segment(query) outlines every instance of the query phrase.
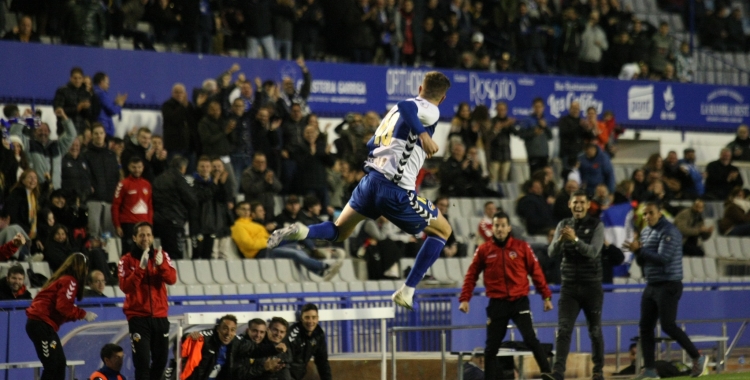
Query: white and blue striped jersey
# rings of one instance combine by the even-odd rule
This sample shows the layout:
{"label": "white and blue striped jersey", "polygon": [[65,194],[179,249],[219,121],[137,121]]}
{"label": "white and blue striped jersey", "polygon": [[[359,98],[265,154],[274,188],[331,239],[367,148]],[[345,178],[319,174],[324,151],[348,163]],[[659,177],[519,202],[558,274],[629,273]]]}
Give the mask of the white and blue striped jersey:
{"label": "white and blue striped jersey", "polygon": [[367,145],[369,152],[365,167],[380,172],[388,179],[400,187],[409,190],[415,190],[415,184],[417,176],[424,162],[426,155],[421,145],[420,134],[427,131],[432,137],[440,115],[438,107],[422,98],[418,97],[401,101],[388,112]]}

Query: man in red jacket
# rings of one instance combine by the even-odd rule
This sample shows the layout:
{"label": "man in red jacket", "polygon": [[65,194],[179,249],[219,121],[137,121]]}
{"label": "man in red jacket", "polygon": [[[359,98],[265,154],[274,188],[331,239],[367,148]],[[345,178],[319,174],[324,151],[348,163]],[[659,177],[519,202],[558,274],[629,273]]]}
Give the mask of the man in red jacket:
{"label": "man in red jacket", "polygon": [[144,164],[142,158],[138,156],[132,156],[127,164],[129,172],[129,176],[125,178],[118,183],[112,203],[112,207],[111,211],[113,224],[119,237],[123,238],[122,243],[122,252],[130,252],[133,245],[129,237],[133,235],[133,228],[137,222],[144,222],[153,223],[152,192],[151,184],[141,176],[144,170]]}
{"label": "man in red jacket", "polygon": [[147,222],[140,222],[133,227],[133,239],[135,243],[131,252],[122,256],[118,266],[119,286],[126,296],[123,310],[128,322],[132,348],[136,380],[156,380],[161,379],[168,357],[169,328],[166,284],[173,285],[176,281],[176,270],[167,253],[160,248],[155,250],[152,246],[153,242],[152,225]]}
{"label": "man in red jacket", "polygon": [[508,215],[503,212],[497,212],[493,217],[493,239],[478,247],[465,278],[462,291],[459,299],[460,303],[459,310],[465,313],[469,313],[469,304],[480,273],[485,272],[484,280],[486,288],[486,293],[490,300],[487,310],[487,337],[485,351],[485,379],[499,378],[496,357],[506,333],[508,322],[512,319],[523,338],[524,343],[532,351],[542,373],[549,373],[551,369],[546,354],[536,336],[533,326],[528,297],[529,287],[527,276],[531,276],[537,292],[541,294],[544,301],[544,312],[552,310],[551,293],[547,286],[543,273],[532,250],[526,242],[514,239],[510,234],[511,228]]}

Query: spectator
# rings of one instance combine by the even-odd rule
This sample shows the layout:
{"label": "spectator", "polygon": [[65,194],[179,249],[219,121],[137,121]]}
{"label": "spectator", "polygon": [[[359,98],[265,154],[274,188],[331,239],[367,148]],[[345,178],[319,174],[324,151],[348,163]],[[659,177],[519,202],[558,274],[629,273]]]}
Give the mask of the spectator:
{"label": "spectator", "polygon": [[454,31],[449,33],[446,37],[444,43],[440,47],[436,49],[435,60],[435,67],[450,69],[455,69],[459,67],[461,58],[461,52],[458,47],[459,37],[459,33]]}
{"label": "spectator", "polygon": [[[299,186],[305,183],[297,177],[299,156],[304,148],[311,145],[305,141],[304,136],[305,127],[309,124],[303,117],[301,106],[295,103],[291,107],[291,112],[281,126],[283,145],[281,155],[283,159],[282,164],[282,183],[287,193],[300,193]],[[305,174],[300,169],[299,174]],[[313,126],[316,130],[318,126]]]}
{"label": "spectator", "polygon": [[532,103],[532,111],[529,117],[525,122],[523,127],[519,130],[519,136],[524,140],[527,153],[527,158],[531,174],[548,165],[549,157],[549,150],[548,141],[552,139],[552,134],[544,114],[545,107],[544,102],[541,98],[535,98]]}
{"label": "spectator", "polygon": [[526,230],[529,235],[540,235],[546,233],[548,228],[554,227],[554,218],[551,207],[543,195],[543,190],[542,183],[538,180],[530,180],[525,186],[526,194],[518,200],[516,208],[517,215],[523,219],[525,223]]}
{"label": "spectator", "polygon": [[[62,132],[58,134],[58,140],[50,140],[50,127],[46,123],[42,123],[32,131],[28,131],[26,127],[20,124],[14,124],[10,130],[10,135],[19,138],[26,154],[30,166],[36,172],[39,183],[44,191],[49,188],[58,189],[61,185],[61,166],[63,153],[68,151],[77,135],[75,126],[62,108],[56,108],[55,111],[58,121],[64,128]],[[32,135],[33,139],[29,139],[28,135]]]}
{"label": "spectator", "polygon": [[625,242],[623,247],[635,253],[637,259],[643,270],[647,283],[641,302],[640,338],[642,342],[642,355],[645,363],[640,378],[644,379],[657,377],[654,364],[655,338],[653,331],[658,320],[663,332],[679,343],[693,360],[691,376],[696,378],[706,372],[708,359],[698,351],[687,335],[675,322],[679,298],[682,294],[683,262],[679,230],[662,215],[658,203],[647,202],[644,214],[648,224],[640,236],[640,241]]}
{"label": "spectator", "polygon": [[25,278],[25,270],[19,263],[8,268],[6,277],[0,279],[0,300],[31,300],[32,296],[24,284]]}
{"label": "spectator", "polygon": [[274,221],[279,228],[284,228],[295,223],[300,222],[301,214],[300,215],[301,205],[299,199],[296,195],[288,195],[285,201],[285,205],[280,214],[275,217]]}
{"label": "spectator", "polygon": [[179,35],[183,16],[170,0],[160,0],[147,10],[146,18],[151,21],[151,25],[154,31],[156,42],[163,43],[168,51],[174,51],[173,44]]}
{"label": "spectator", "polygon": [[588,16],[588,21],[584,30],[581,35],[581,46],[579,56],[579,64],[580,74],[588,76],[600,76],[602,68],[601,63],[604,51],[609,48],[606,35],[599,25],[599,12],[593,9]]}
{"label": "spectator", "polygon": [[378,8],[370,5],[367,0],[357,0],[354,5],[347,13],[343,24],[348,31],[350,36],[348,41],[351,49],[351,61],[359,63],[372,63],[373,59],[373,52],[376,42],[376,23]]}
{"label": "spectator", "polygon": [[[114,137],[116,131],[112,117],[116,115],[120,115],[123,106],[127,100],[128,94],[118,94],[113,100],[108,92],[110,88],[110,81],[108,76],[102,72],[98,72],[93,76],[94,92],[94,96],[91,101],[92,106],[88,112],[92,113],[91,118],[95,118],[105,127],[105,131],[108,137]],[[95,108],[99,108],[99,112],[97,113]]]}
{"label": "spectator", "polygon": [[85,154],[86,163],[89,168],[93,190],[87,202],[89,220],[88,233],[92,236],[100,236],[104,233],[116,234],[112,221],[111,209],[113,200],[120,178],[119,164],[115,153],[108,148],[105,140],[106,136],[104,127],[97,122],[92,129],[92,141]]}
{"label": "spectator", "polygon": [[314,359],[318,375],[321,380],[332,380],[330,365],[328,359],[328,354],[326,334],[319,324],[318,309],[316,305],[309,303],[304,305],[300,311],[300,321],[292,325],[289,330],[289,335],[294,338],[289,340],[289,346],[294,360],[289,365],[292,379],[297,380],[301,380],[305,377],[310,359]]}
{"label": "spectator", "polygon": [[645,169],[635,169],[631,175],[631,179],[634,185],[634,189],[632,195],[632,199],[637,201],[641,201],[645,200],[648,195],[648,184],[646,180],[645,173]]}
{"label": "spectator", "polygon": [[[511,319],[519,329],[526,347],[531,351],[541,371],[549,376],[550,368],[546,353],[537,339],[529,309],[529,276],[543,299],[543,308],[545,312],[553,309],[551,294],[537,260],[527,243],[510,235],[511,229],[508,215],[500,211],[493,216],[493,239],[477,248],[472,262],[465,276],[463,287],[459,300],[459,310],[467,314],[470,310],[469,304],[478,278],[483,270],[486,274],[487,297],[491,299],[487,311],[488,322],[485,356],[495,359],[506,333],[508,323]],[[497,379],[500,372],[497,360],[488,360],[486,368],[486,379]]]}
{"label": "spectator", "polygon": [[[10,217],[7,208],[5,208],[0,209],[0,244],[5,244],[14,240],[17,236],[19,234],[24,237],[25,241],[32,241],[20,225],[10,223]],[[4,251],[0,250],[0,261],[6,261],[13,256],[21,256],[20,253],[28,253],[28,248],[26,245],[22,245],[18,251],[12,251],[8,250]]]}
{"label": "spectator", "polygon": [[155,155],[155,149],[151,142],[152,138],[152,134],[150,129],[146,127],[142,127],[137,130],[135,143],[128,135],[125,142],[125,148],[121,155],[120,160],[124,178],[130,175],[129,164],[132,157],[139,157],[144,167],[142,177],[151,184],[155,178],[151,162],[157,162]]}
{"label": "spectator", "polygon": [[182,259],[184,255],[184,225],[188,220],[189,210],[195,209],[198,204],[195,194],[185,178],[188,162],[186,158],[177,155],[172,158],[169,168],[154,180],[152,187],[153,191],[154,225],[154,230],[161,242],[161,246],[170,251],[175,259]]}
{"label": "spectator", "polygon": [[15,41],[25,43],[39,43],[40,39],[38,33],[33,31],[33,24],[31,16],[24,16],[19,19],[17,26],[3,36],[3,40]]}
{"label": "spectator", "polygon": [[38,230],[37,212],[40,204],[40,191],[36,173],[31,170],[24,171],[16,184],[11,190],[5,204],[11,223],[19,225],[28,236],[32,239],[36,238]]}
{"label": "spectator", "polygon": [[[547,233],[547,244],[535,243],[530,244],[530,246],[533,250],[535,255],[544,274],[546,280],[548,284],[552,284],[559,285],[561,282],[561,272],[562,256],[558,255],[554,257],[549,257],[548,250],[554,239],[556,228],[550,228]],[[572,218],[572,212],[570,217]]]}
{"label": "spectator", "polygon": [[79,204],[74,201],[68,205],[64,192],[61,190],[55,190],[50,195],[49,209],[53,214],[56,222],[62,224],[71,232],[73,244],[76,249],[80,247],[78,243],[78,238],[85,237],[88,220],[85,208],[81,208]]}
{"label": "spectator", "polygon": [[[441,253],[441,257],[465,257],[467,248],[463,243],[458,243],[455,237],[455,233],[452,229],[451,236],[446,240],[446,244]],[[448,215],[448,210],[450,206],[449,198],[446,196],[440,196],[435,199],[434,203],[440,212],[445,218],[447,220],[451,220]]]}
{"label": "spectator", "polygon": [[133,229],[133,239],[135,243],[131,252],[123,255],[118,265],[119,287],[125,294],[125,301],[123,311],[127,318],[133,351],[133,365],[135,369],[135,379],[140,380],[161,378],[167,363],[169,347],[169,332],[168,309],[166,285],[174,285],[176,281],[176,270],[167,252],[160,248],[157,250],[153,248],[153,237],[151,224],[141,221]]}
{"label": "spectator", "polygon": [[675,218],[674,224],[679,230],[682,235],[683,256],[690,256],[701,257],[705,256],[705,252],[702,247],[702,243],[710,238],[714,230],[714,226],[706,226],[704,222],[703,213],[705,205],[702,199],[696,199],[693,203],[692,207],[682,210]]}
{"label": "spectator", "polygon": [[623,29],[615,35],[613,42],[605,56],[604,63],[605,61],[604,74],[607,76],[614,77],[618,76],[624,63],[634,63],[633,43],[630,39],[630,33],[625,29]]}
{"label": "spectator", "polygon": [[402,32],[403,39],[400,45],[396,45],[400,47],[401,62],[408,66],[414,66],[417,59],[417,55],[419,46],[417,39],[417,32],[415,23],[417,19],[417,14],[414,10],[414,4],[413,0],[405,0],[400,11],[400,23],[394,26]]}
{"label": "spectator", "polygon": [[454,141],[451,148],[451,155],[449,159],[441,164],[439,171],[440,181],[440,194],[445,196],[466,197],[477,197],[483,195],[482,175],[478,160],[467,156],[465,145],[459,141]]}
{"label": "spectator", "polygon": [[71,144],[67,154],[62,158],[61,167],[61,188],[68,196],[71,201],[78,201],[85,205],[92,188],[91,178],[88,164],[86,162],[85,155],[80,154],[82,145],[80,139],[75,139]]}
{"label": "spectator", "polygon": [[603,302],[602,275],[602,260],[600,256],[604,239],[604,226],[600,220],[589,215],[589,201],[585,192],[579,191],[572,195],[569,203],[573,216],[558,223],[555,234],[548,250],[549,256],[553,258],[558,255],[563,255],[561,271],[562,281],[558,312],[558,329],[555,345],[556,349],[552,379],[562,379],[564,374],[575,322],[582,309],[585,315],[592,347],[593,378],[603,379],[604,351],[604,342],[601,330],[601,317]]}
{"label": "spectator", "polygon": [[676,58],[676,76],[679,81],[685,83],[691,83],[694,81],[697,70],[697,65],[690,51],[690,45],[686,42],[682,42],[680,46],[680,50]]}
{"label": "spectator", "polygon": [[652,37],[651,46],[650,63],[649,65],[651,70],[656,73],[663,74],[668,63],[674,61],[674,47],[672,38],[669,34],[669,25],[666,21],[662,21],[659,26],[658,32]]}
{"label": "spectator", "polygon": [[[275,46],[272,25],[272,0],[254,0],[244,3],[243,15],[244,19],[244,24],[247,36],[247,53],[248,58],[263,58],[275,60],[279,58]],[[261,45],[263,49],[262,55],[260,49]]]}
{"label": "spectator", "polygon": [[[95,313],[78,308],[74,303],[83,299],[83,284],[88,271],[84,254],[78,253],[70,256],[60,268],[54,273],[34,299],[30,307],[26,309],[27,318],[26,329],[27,334],[32,341],[38,357],[44,368],[41,379],[47,380],[58,378],[66,372],[66,360],[63,346],[58,335],[59,328],[64,323],[85,319],[88,323],[94,321],[98,317]],[[59,342],[59,347],[55,347]]]}
{"label": "spectator", "polygon": [[727,50],[733,52],[743,52],[747,51],[747,41],[748,39],[744,30],[744,25],[741,7],[735,6],[731,12],[730,16],[725,19],[726,26],[727,42]]}
{"label": "spectator", "polygon": [[85,289],[83,294],[84,298],[108,297],[103,293],[106,286],[106,280],[104,274],[99,270],[91,270],[89,274],[87,281],[88,288]]}
{"label": "spectator", "polygon": [[124,380],[125,378],[120,373],[124,360],[124,351],[122,347],[116,344],[108,343],[103,346],[100,353],[100,357],[104,365],[89,377],[91,379],[108,379]]}
{"label": "spectator", "polygon": [[742,162],[750,162],[750,140],[749,135],[748,126],[743,124],[738,127],[735,139],[726,146],[732,153],[732,160]]}
{"label": "spectator", "polygon": [[60,22],[61,38],[63,43],[71,45],[79,45],[101,47],[106,35],[106,18],[104,8],[98,0],[75,0],[68,3],[62,15]]}
{"label": "spectator", "polygon": [[273,107],[261,107],[257,112],[252,125],[250,134],[253,142],[252,146],[255,153],[261,153],[265,155],[268,160],[268,165],[274,170],[279,171],[280,165],[277,148],[280,142],[280,138],[278,129],[283,121],[279,118],[272,118]]}
{"label": "spectator", "polygon": [[724,213],[718,223],[720,233],[724,235],[733,236],[750,236],[750,200],[746,199],[744,190],[740,187],[736,187],[731,192],[724,205]]}
{"label": "spectator", "polygon": [[671,150],[668,154],[663,166],[663,179],[675,199],[696,199],[699,195],[694,191],[695,187],[687,165],[681,165],[678,160],[677,153]]}
{"label": "spectator", "polygon": [[310,109],[307,103],[307,100],[310,94],[312,79],[311,74],[306,66],[305,61],[301,58],[297,58],[296,63],[302,72],[303,78],[303,82],[300,89],[296,89],[294,82],[290,77],[286,76],[282,79],[282,91],[279,97],[279,102],[283,107],[282,117],[290,115],[294,104],[299,104],[303,116],[307,116],[310,112]]}
{"label": "spectator", "polygon": [[243,173],[242,178],[242,190],[245,196],[248,201],[257,201],[270,211],[275,209],[274,196],[278,194],[282,189],[282,185],[272,170],[267,169],[267,163],[266,156],[262,153],[256,152],[253,158],[252,166],[247,168]]}
{"label": "spectator", "polygon": [[485,143],[485,154],[489,162],[488,166],[490,179],[493,183],[498,181],[505,182],[509,180],[509,176],[511,164],[510,137],[513,134],[517,134],[516,119],[508,116],[508,105],[504,102],[497,102],[496,107],[497,115],[490,120],[491,128],[486,128],[482,138]]}
{"label": "spectator", "polygon": [[569,107],[569,112],[559,120],[560,138],[559,154],[564,169],[569,170],[574,167],[577,157],[583,150],[585,141],[594,138],[592,126],[581,119],[581,114],[580,105],[578,101],[572,101]]}
{"label": "spectator", "polygon": [[225,171],[217,177],[212,177],[212,166],[210,158],[202,156],[198,159],[197,172],[193,174],[192,185],[198,203],[197,207],[189,210],[190,218],[189,224],[193,247],[193,260],[200,259],[211,259],[215,240],[220,239],[229,235],[229,229],[232,222],[228,204],[231,200],[232,188],[227,182],[228,172]]}
{"label": "spectator", "polygon": [[321,137],[317,126],[309,125],[304,130],[304,145],[297,148],[296,152],[292,152],[292,156],[296,161],[299,174],[297,177],[298,183],[297,188],[301,190],[304,194],[315,194],[321,202],[323,209],[326,209],[330,201],[329,197],[328,186],[326,180],[326,168],[332,166],[334,162],[333,156],[330,153],[330,145],[326,144],[325,136]]}
{"label": "spectator", "polygon": [[320,53],[318,53],[320,36],[325,25],[325,16],[317,0],[307,0],[296,8],[296,23],[294,26],[294,57],[304,56],[308,59],[314,59],[316,60],[320,58]]}
{"label": "spectator", "polygon": [[573,180],[567,180],[563,189],[559,192],[555,198],[555,201],[553,205],[553,214],[556,221],[558,222],[563,219],[572,217],[572,213],[568,205],[570,198],[572,194],[579,190],[579,183]]}
{"label": "spectator", "polygon": [[313,195],[308,195],[303,198],[303,207],[301,212],[298,217],[300,222],[301,223],[307,226],[324,222],[320,218],[321,211],[323,208],[320,199]]}
{"label": "spectator", "polygon": [[376,220],[366,219],[357,238],[358,244],[357,256],[366,260],[368,277],[375,280],[384,279],[396,279],[400,278],[398,263],[402,257],[415,257],[419,248],[410,251],[408,256],[406,252],[407,245],[414,246],[416,242],[415,236],[406,234],[384,217],[380,217]]}
{"label": "spectator", "polygon": [[188,159],[194,165],[195,155],[200,145],[200,141],[197,128],[200,112],[198,108],[188,101],[187,93],[184,85],[177,83],[172,87],[171,98],[164,103],[161,108],[163,124],[164,147],[169,153],[169,159],[178,154]]}
{"label": "spectator", "polygon": [[228,157],[232,150],[234,144],[233,140],[234,136],[233,132],[237,124],[233,118],[226,121],[221,119],[222,110],[220,102],[212,100],[208,104],[208,112],[199,123],[198,130],[202,146],[202,153],[206,155],[217,156],[221,157],[226,156]]}
{"label": "spectator", "polygon": [[[183,340],[181,353],[184,359],[181,377],[185,379],[197,380],[212,379],[230,379],[232,368],[241,365],[238,354],[242,346],[242,338],[236,335],[238,324],[237,318],[230,313],[221,317],[213,328],[200,331],[193,331]],[[194,343],[202,341],[202,345]]]}
{"label": "spectator", "polygon": [[168,163],[168,151],[164,147],[164,141],[161,135],[151,135],[151,147],[153,150],[153,154],[151,158],[150,164],[154,177],[158,176],[165,171]]}
{"label": "spectator", "polygon": [[129,175],[118,183],[112,203],[112,222],[117,234],[122,240],[122,252],[131,252],[131,243],[127,237],[133,236],[133,228],[137,223],[144,222],[153,223],[152,188],[151,184],[142,175],[144,171],[144,164],[141,158],[137,156],[132,156],[128,162]]}
{"label": "spectator", "polygon": [[292,42],[294,31],[294,23],[296,16],[294,0],[278,0],[272,5],[273,25],[273,36],[275,45],[275,49],[278,53],[278,58],[284,60],[292,60]]}
{"label": "spectator", "polygon": [[679,164],[687,169],[692,181],[693,186],[692,191],[694,193],[698,196],[702,196],[705,190],[703,182],[703,174],[698,168],[695,163],[695,150],[692,148],[686,148],[683,152],[683,159],[679,161]]}
{"label": "spectator", "polygon": [[438,52],[440,37],[438,31],[435,27],[436,22],[434,18],[428,16],[424,18],[421,34],[422,34],[420,52],[419,56],[423,62],[434,62]]}
{"label": "spectator", "polygon": [[528,4],[522,2],[518,6],[518,17],[512,27],[515,36],[520,58],[524,61],[524,68],[527,73],[547,73],[547,68],[544,53],[544,49],[546,45],[546,34],[552,31],[549,24],[551,15],[547,12],[539,12],[532,15],[528,8]]}
{"label": "spectator", "polygon": [[51,271],[54,272],[61,267],[68,257],[74,253],[73,247],[71,245],[68,238],[68,231],[66,227],[56,223],[51,229],[48,237],[44,242],[44,259],[49,265]]}
{"label": "spectator", "polygon": [[743,180],[737,167],[731,164],[731,151],[728,147],[721,150],[719,159],[708,164],[706,168],[705,193],[706,199],[713,200],[726,200],[733,188],[743,186]]}
{"label": "spectator", "polygon": [[572,6],[564,10],[562,14],[561,36],[560,37],[559,69],[562,74],[570,75],[574,75],[578,74],[578,60],[580,52],[581,34],[586,27],[580,19],[578,14]]}
{"label": "spectator", "polygon": [[615,188],[615,177],[611,162],[608,156],[595,144],[589,143],[586,147],[583,153],[580,154],[578,159],[580,164],[579,169],[582,181],[581,186],[586,192],[589,197],[593,196],[596,188],[596,184],[604,184],[610,193],[614,192]]}
{"label": "spectator", "polygon": [[[648,63],[650,56],[653,31],[648,30],[649,25],[647,24],[645,28],[642,21],[634,17],[632,28],[631,40],[633,41],[633,62],[643,62]],[[648,74],[643,72],[641,66],[641,78],[648,79]]]}
{"label": "spectator", "polygon": [[233,239],[242,254],[248,259],[259,258],[286,258],[294,261],[295,265],[303,266],[313,273],[328,281],[333,278],[343,263],[339,261],[332,265],[310,258],[306,253],[298,249],[292,248],[289,245],[275,248],[269,252],[266,248],[270,234],[262,223],[265,219],[265,212],[262,204],[257,202],[239,202],[236,208],[237,219],[231,229]]}
{"label": "spectator", "polygon": [[230,159],[234,173],[235,180],[238,186],[244,170],[252,164],[253,150],[251,134],[252,114],[246,107],[246,101],[241,98],[237,98],[232,103],[230,118],[235,121],[235,126],[233,130],[233,136],[230,138],[233,143]]}
{"label": "spectator", "polygon": [[485,203],[483,210],[483,216],[478,226],[478,236],[485,242],[491,241],[493,236],[492,229],[492,219],[497,211],[497,207],[493,201],[489,201]]}
{"label": "spectator", "polygon": [[607,209],[610,205],[612,201],[610,194],[606,185],[601,183],[596,185],[594,194],[591,198],[590,203],[589,214],[596,218],[600,218],[601,213]]}

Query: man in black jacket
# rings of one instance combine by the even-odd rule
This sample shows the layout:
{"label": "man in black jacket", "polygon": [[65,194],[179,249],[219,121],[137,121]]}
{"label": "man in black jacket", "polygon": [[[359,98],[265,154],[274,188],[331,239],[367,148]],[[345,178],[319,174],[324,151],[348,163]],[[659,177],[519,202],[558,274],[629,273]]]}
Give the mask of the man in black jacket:
{"label": "man in black jacket", "polygon": [[232,132],[237,125],[235,119],[231,119],[224,121],[221,117],[222,113],[220,101],[211,100],[208,105],[207,114],[199,121],[198,131],[203,148],[202,153],[207,155],[216,156],[228,156],[232,151],[233,140],[234,136]]}
{"label": "man in black jacket", "polygon": [[[204,343],[200,352],[191,354],[191,358],[195,355],[200,355],[200,360],[196,367],[190,368],[191,373],[186,379],[193,380],[204,380],[213,379],[220,380],[224,379],[227,380],[232,379],[231,372],[237,358],[236,352],[241,347],[243,340],[236,334],[238,322],[236,317],[230,313],[220,318],[219,323],[214,328],[190,333],[189,338],[197,341],[203,336]],[[184,365],[188,361],[183,361]]]}
{"label": "man in black jacket", "polygon": [[541,181],[537,180],[531,180],[524,185],[526,194],[518,200],[516,207],[518,215],[524,220],[527,233],[531,235],[541,235],[545,234],[547,230],[555,225],[554,218],[551,205],[549,205],[543,195],[543,189]]}
{"label": "man in black jacket", "polygon": [[[272,26],[272,13],[271,8],[272,4],[272,0],[249,0],[244,3],[244,8],[243,13],[246,27],[247,43],[248,58],[263,58],[277,60],[277,54],[274,42]],[[263,56],[259,51],[261,44],[263,48]]]}
{"label": "man in black jacket", "polygon": [[73,67],[70,72],[70,78],[68,83],[64,86],[57,89],[53,101],[53,108],[62,108],[67,116],[75,124],[78,135],[83,134],[85,127],[85,120],[94,121],[98,115],[91,115],[90,112],[92,94],[88,92],[83,84],[84,78],[83,70],[79,67]]}
{"label": "man in black jacket", "polygon": [[272,218],[274,208],[274,195],[278,194],[282,189],[282,184],[272,170],[268,169],[266,155],[257,151],[253,158],[252,166],[247,168],[242,174],[241,183],[241,188],[246,200],[251,201],[257,201],[263,204],[264,208],[269,210],[269,218]]}
{"label": "man in black jacket", "polygon": [[234,220],[227,205],[232,201],[231,196],[232,190],[230,189],[231,183],[227,182],[228,172],[224,171],[217,176],[213,176],[211,159],[204,155],[199,158],[197,166],[197,171],[192,178],[192,186],[198,203],[197,207],[190,209],[190,232],[192,240],[193,250],[192,259],[211,259],[215,240],[230,235],[230,227]]}
{"label": "man in black jacket", "polygon": [[243,341],[250,341],[243,344],[240,356],[235,363],[237,363],[232,370],[232,378],[239,379],[268,380],[292,380],[289,369],[289,365],[292,361],[292,354],[287,346],[286,334],[289,326],[287,321],[279,317],[273,317],[268,326],[269,335],[265,335],[265,321],[257,319],[251,320],[249,324],[248,333],[251,338]]}
{"label": "man in black jacket", "polygon": [[178,83],[173,86],[171,98],[164,103],[161,108],[163,120],[163,130],[164,146],[169,155],[169,159],[178,154],[189,159],[192,165],[189,165],[191,169],[194,167],[195,155],[200,150],[195,148],[200,146],[197,127],[200,113],[199,109],[189,102],[186,90],[183,84]]}
{"label": "man in black jacket", "polygon": [[126,137],[125,142],[125,148],[121,155],[122,169],[124,178],[128,177],[130,173],[128,168],[131,157],[137,156],[141,158],[144,166],[143,172],[141,176],[150,183],[153,183],[155,177],[152,162],[159,161],[155,153],[155,149],[152,144],[152,133],[150,129],[146,127],[141,127],[136,134],[136,139],[137,143],[134,143],[131,138]]}
{"label": "man in black jacket", "polygon": [[566,178],[567,173],[574,167],[578,155],[582,152],[585,141],[594,137],[593,133],[587,123],[582,123],[580,115],[580,105],[578,101],[573,101],[570,105],[568,114],[562,117],[559,121],[560,145],[559,155],[564,169],[563,178]]}
{"label": "man in black jacket", "polygon": [[324,330],[319,326],[318,309],[316,305],[309,303],[303,306],[301,310],[300,321],[291,326],[289,333],[289,343],[293,358],[289,366],[292,378],[296,380],[302,380],[305,376],[307,368],[307,364],[313,357],[320,379],[323,380],[332,380],[331,370],[328,359],[326,336]]}
{"label": "man in black jacket", "polygon": [[189,211],[197,206],[197,199],[192,189],[184,177],[189,160],[177,154],[172,160],[168,169],[154,180],[152,185],[154,216],[154,234],[160,238],[162,246],[175,259],[182,259],[184,250],[184,224],[188,219]]}
{"label": "man in black jacket", "polygon": [[24,284],[25,274],[24,268],[20,265],[15,265],[10,267],[5,278],[0,279],[0,300],[31,300],[32,298],[31,294],[26,288]]}
{"label": "man in black jacket", "polygon": [[115,153],[109,149],[105,140],[106,134],[103,124],[95,123],[92,130],[92,141],[84,155],[90,172],[91,184],[93,191],[87,200],[88,216],[88,231],[91,236],[101,236],[103,232],[108,232],[115,236],[115,229],[112,222],[111,207],[116,189],[120,180],[119,164]]}
{"label": "man in black jacket", "polygon": [[743,185],[743,181],[738,168],[731,163],[732,159],[732,154],[729,148],[722,148],[719,159],[708,164],[706,168],[707,176],[705,182],[705,192],[704,197],[709,200],[718,200],[725,201],[733,188]]}
{"label": "man in black jacket", "polygon": [[561,271],[562,277],[561,295],[558,304],[558,332],[555,346],[557,350],[552,374],[542,376],[544,380],[563,380],[574,326],[578,315],[583,310],[588,326],[589,334],[592,344],[592,359],[594,363],[592,380],[603,380],[604,344],[601,327],[601,315],[603,302],[601,249],[604,241],[604,225],[600,220],[588,215],[590,203],[585,192],[580,190],[572,195],[569,202],[573,217],[562,220],[558,225],[552,242],[547,250],[551,259],[559,255],[563,256]]}

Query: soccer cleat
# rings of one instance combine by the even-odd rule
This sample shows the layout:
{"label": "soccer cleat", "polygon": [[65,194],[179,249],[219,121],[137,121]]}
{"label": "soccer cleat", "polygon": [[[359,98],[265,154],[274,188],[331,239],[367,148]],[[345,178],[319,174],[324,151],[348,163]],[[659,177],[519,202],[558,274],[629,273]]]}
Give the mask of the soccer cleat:
{"label": "soccer cleat", "polygon": [[639,375],[632,379],[633,380],[656,380],[660,379],[660,378],[656,372],[655,369],[646,369],[644,368]]}
{"label": "soccer cleat", "polygon": [[403,288],[396,291],[392,296],[392,301],[398,305],[403,307],[409,310],[413,310],[413,297],[408,297],[404,292]]}
{"label": "soccer cleat", "polygon": [[708,372],[707,366],[708,364],[708,359],[706,355],[701,355],[698,359],[694,359],[693,362],[691,374],[690,377],[698,377],[706,375]]}
{"label": "soccer cleat", "polygon": [[267,249],[270,250],[279,246],[282,241],[298,241],[304,239],[307,235],[309,231],[308,227],[303,225],[300,223],[296,223],[284,228],[280,229],[273,232],[273,233],[269,238],[267,244]]}
{"label": "soccer cleat", "polygon": [[324,281],[330,281],[339,271],[343,264],[343,260],[339,260],[329,265],[328,266],[324,271],[322,276]]}

